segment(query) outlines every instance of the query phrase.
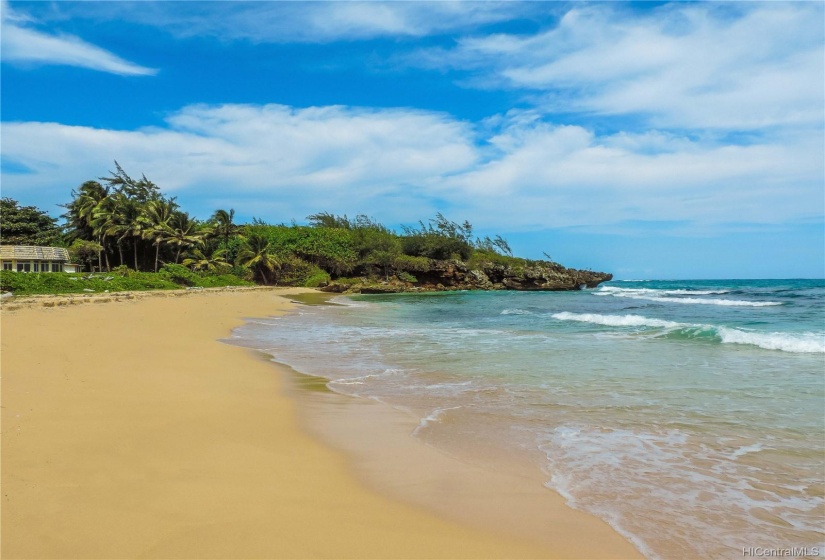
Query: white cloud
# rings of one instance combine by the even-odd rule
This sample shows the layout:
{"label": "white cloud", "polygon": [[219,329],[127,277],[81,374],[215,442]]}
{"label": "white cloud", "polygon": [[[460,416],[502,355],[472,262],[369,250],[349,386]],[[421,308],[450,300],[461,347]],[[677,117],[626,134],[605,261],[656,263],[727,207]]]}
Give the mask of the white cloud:
{"label": "white cloud", "polygon": [[[272,219],[288,219],[327,208],[353,212],[371,205],[370,201],[400,198],[413,205],[429,183],[473,166],[477,157],[471,142],[472,131],[464,124],[439,114],[407,110],[368,110],[332,106],[297,109],[279,105],[227,105],[214,107],[190,106],[168,117],[168,127],[123,131],[67,126],[56,123],[2,123],[3,157],[35,172],[27,174],[8,174],[3,177],[4,193],[25,193],[27,198],[40,189],[54,200],[66,200],[71,186],[104,173],[116,158],[128,172],[144,172],[171,194],[202,204],[208,199],[234,198],[241,203],[234,206],[248,215],[264,215],[271,209]],[[56,187],[54,177],[62,177],[66,183]],[[276,215],[278,209],[291,208]]]}
{"label": "white cloud", "polygon": [[2,58],[4,62],[63,65],[75,66],[122,75],[155,75],[157,70],[141,66],[125,60],[106,50],[88,43],[77,37],[70,35],[53,35],[25,26],[33,20],[27,15],[13,11],[5,1],[0,6],[2,13],[2,33],[0,37]]}
{"label": "white cloud", "polygon": [[506,147],[500,154],[469,172],[451,178],[440,186],[445,198],[456,205],[466,205],[467,200],[475,201],[476,211],[520,227],[604,226],[629,220],[648,221],[687,221],[698,227],[738,222],[776,223],[821,217],[823,210],[822,179],[825,170],[820,155],[825,148],[821,138],[789,137],[754,145],[722,145],[654,132],[639,134],[622,133],[600,137],[578,126],[558,126],[536,124],[528,128],[505,129],[495,140],[495,145]]}
{"label": "white cloud", "polygon": [[108,170],[115,158],[132,174],[144,173],[202,217],[220,206],[232,206],[242,214],[279,221],[300,218],[322,209],[340,213],[367,212],[389,223],[412,222],[437,210],[492,228],[509,231],[568,226],[607,226],[628,220],[689,222],[697,228],[733,223],[777,224],[822,218],[823,142],[821,136],[786,133],[769,141],[747,145],[728,145],[655,131],[642,134],[621,133],[601,136],[580,126],[551,125],[526,112],[500,116],[476,128],[443,114],[401,109],[371,110],[334,106],[299,109],[278,105],[188,106],[168,118],[167,127],[122,131],[68,126],[56,123],[3,123],[3,158],[33,170],[27,174],[3,174],[4,196],[16,196],[34,204],[37,195],[49,203],[65,202],[71,188]]}
{"label": "white cloud", "polygon": [[493,35],[462,39],[454,50],[421,51],[413,59],[423,65],[477,70],[479,75],[469,84],[520,89],[533,93],[534,101],[547,112],[581,112],[602,115],[645,115],[653,127],[724,129],[757,129],[771,126],[822,125],[825,98],[825,49],[823,45],[823,7],[821,3],[777,3],[725,4],[702,3],[669,5],[640,13],[629,12],[609,3],[571,8],[553,28],[531,35]]}

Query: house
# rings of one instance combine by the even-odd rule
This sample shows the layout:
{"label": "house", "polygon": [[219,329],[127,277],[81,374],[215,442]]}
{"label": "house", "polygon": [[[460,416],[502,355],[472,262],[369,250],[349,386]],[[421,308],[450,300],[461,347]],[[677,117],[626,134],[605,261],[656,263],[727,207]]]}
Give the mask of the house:
{"label": "house", "polygon": [[69,255],[67,249],[56,247],[26,246],[0,245],[0,267],[4,270],[23,272],[80,272],[81,265],[69,263]]}

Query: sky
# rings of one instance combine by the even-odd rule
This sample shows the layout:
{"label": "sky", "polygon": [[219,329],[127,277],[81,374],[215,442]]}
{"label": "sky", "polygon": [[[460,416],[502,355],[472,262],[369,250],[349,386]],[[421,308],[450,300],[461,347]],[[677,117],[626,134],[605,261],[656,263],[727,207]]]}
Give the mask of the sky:
{"label": "sky", "polygon": [[824,278],[825,264],[825,2],[199,2],[2,1],[0,139],[0,194],[59,216],[76,186],[109,173],[116,160],[131,176],[145,175],[192,214],[205,220],[218,208],[234,208],[241,223],[256,217],[271,223],[303,222],[312,213],[366,214],[395,229],[441,213],[456,222],[470,221],[479,235],[502,234],[521,257],[542,258],[545,253],[566,266],[607,271],[622,279],[758,278]]}

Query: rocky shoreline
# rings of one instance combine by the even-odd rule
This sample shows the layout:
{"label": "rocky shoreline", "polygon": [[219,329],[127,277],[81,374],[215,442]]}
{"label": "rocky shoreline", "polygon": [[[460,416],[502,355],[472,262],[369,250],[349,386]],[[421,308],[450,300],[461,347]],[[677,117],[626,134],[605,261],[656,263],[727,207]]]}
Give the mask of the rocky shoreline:
{"label": "rocky shoreline", "polygon": [[556,263],[536,261],[520,266],[492,263],[488,263],[472,268],[468,264],[458,260],[432,261],[429,269],[415,273],[414,281],[393,277],[380,281],[367,278],[349,279],[333,281],[320,289],[325,292],[373,294],[388,293],[468,290],[564,291],[570,291],[597,287],[600,283],[612,280],[612,274],[566,268]]}
{"label": "rocky shoreline", "polygon": [[[393,276],[384,280],[366,277],[338,279],[318,288],[323,292],[349,294],[373,294],[470,290],[570,291],[597,287],[600,283],[612,280],[612,274],[566,268],[558,264],[539,261],[533,261],[523,265],[506,265],[494,263],[485,263],[481,266],[473,267],[459,260],[439,261],[433,260],[427,270],[415,272],[414,281]],[[229,291],[273,290],[275,286],[188,288],[177,290],[155,290],[96,293],[74,293],[15,296],[11,293],[3,293],[0,309],[7,312],[30,307],[59,307],[90,303],[105,303],[153,297],[178,297],[204,292]]]}

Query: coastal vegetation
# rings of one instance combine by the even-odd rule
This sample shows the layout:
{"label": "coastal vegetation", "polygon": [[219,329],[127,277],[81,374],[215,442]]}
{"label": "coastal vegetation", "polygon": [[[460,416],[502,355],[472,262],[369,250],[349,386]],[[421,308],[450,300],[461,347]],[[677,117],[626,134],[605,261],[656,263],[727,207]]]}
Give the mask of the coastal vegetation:
{"label": "coastal vegetation", "polygon": [[0,285],[3,291],[9,291],[18,295],[79,293],[86,292],[102,293],[109,292],[178,289],[185,287],[199,288],[233,286],[249,286],[253,284],[231,274],[206,274],[192,271],[182,265],[164,265],[158,273],[133,271],[127,267],[115,267],[111,272],[95,273],[20,273],[9,271],[0,272]]}
{"label": "coastal vegetation", "polygon": [[145,175],[135,180],[115,161],[115,171],[99,179],[86,181],[71,192],[72,200],[64,205],[63,226],[35,207],[20,207],[16,201],[4,198],[0,219],[2,244],[58,245],[67,247],[74,262],[84,265],[88,274],[68,275],[0,273],[0,288],[18,293],[60,293],[82,291],[154,289],[258,284],[321,287],[331,291],[404,291],[416,289],[571,289],[604,280],[583,271],[572,271],[550,261],[536,261],[514,257],[508,242],[500,236],[477,238],[470,222],[456,223],[439,213],[432,219],[396,231],[363,214],[352,218],[323,211],[307,217],[307,224],[269,224],[257,218],[246,224],[236,223],[234,209],[217,209],[208,219],[199,219],[185,211]]}
{"label": "coastal vegetation", "polygon": [[62,235],[56,219],[52,218],[45,212],[33,206],[20,206],[18,202],[5,196],[0,201],[0,240],[2,244],[13,245],[24,245],[49,246],[60,245],[62,241]]}

